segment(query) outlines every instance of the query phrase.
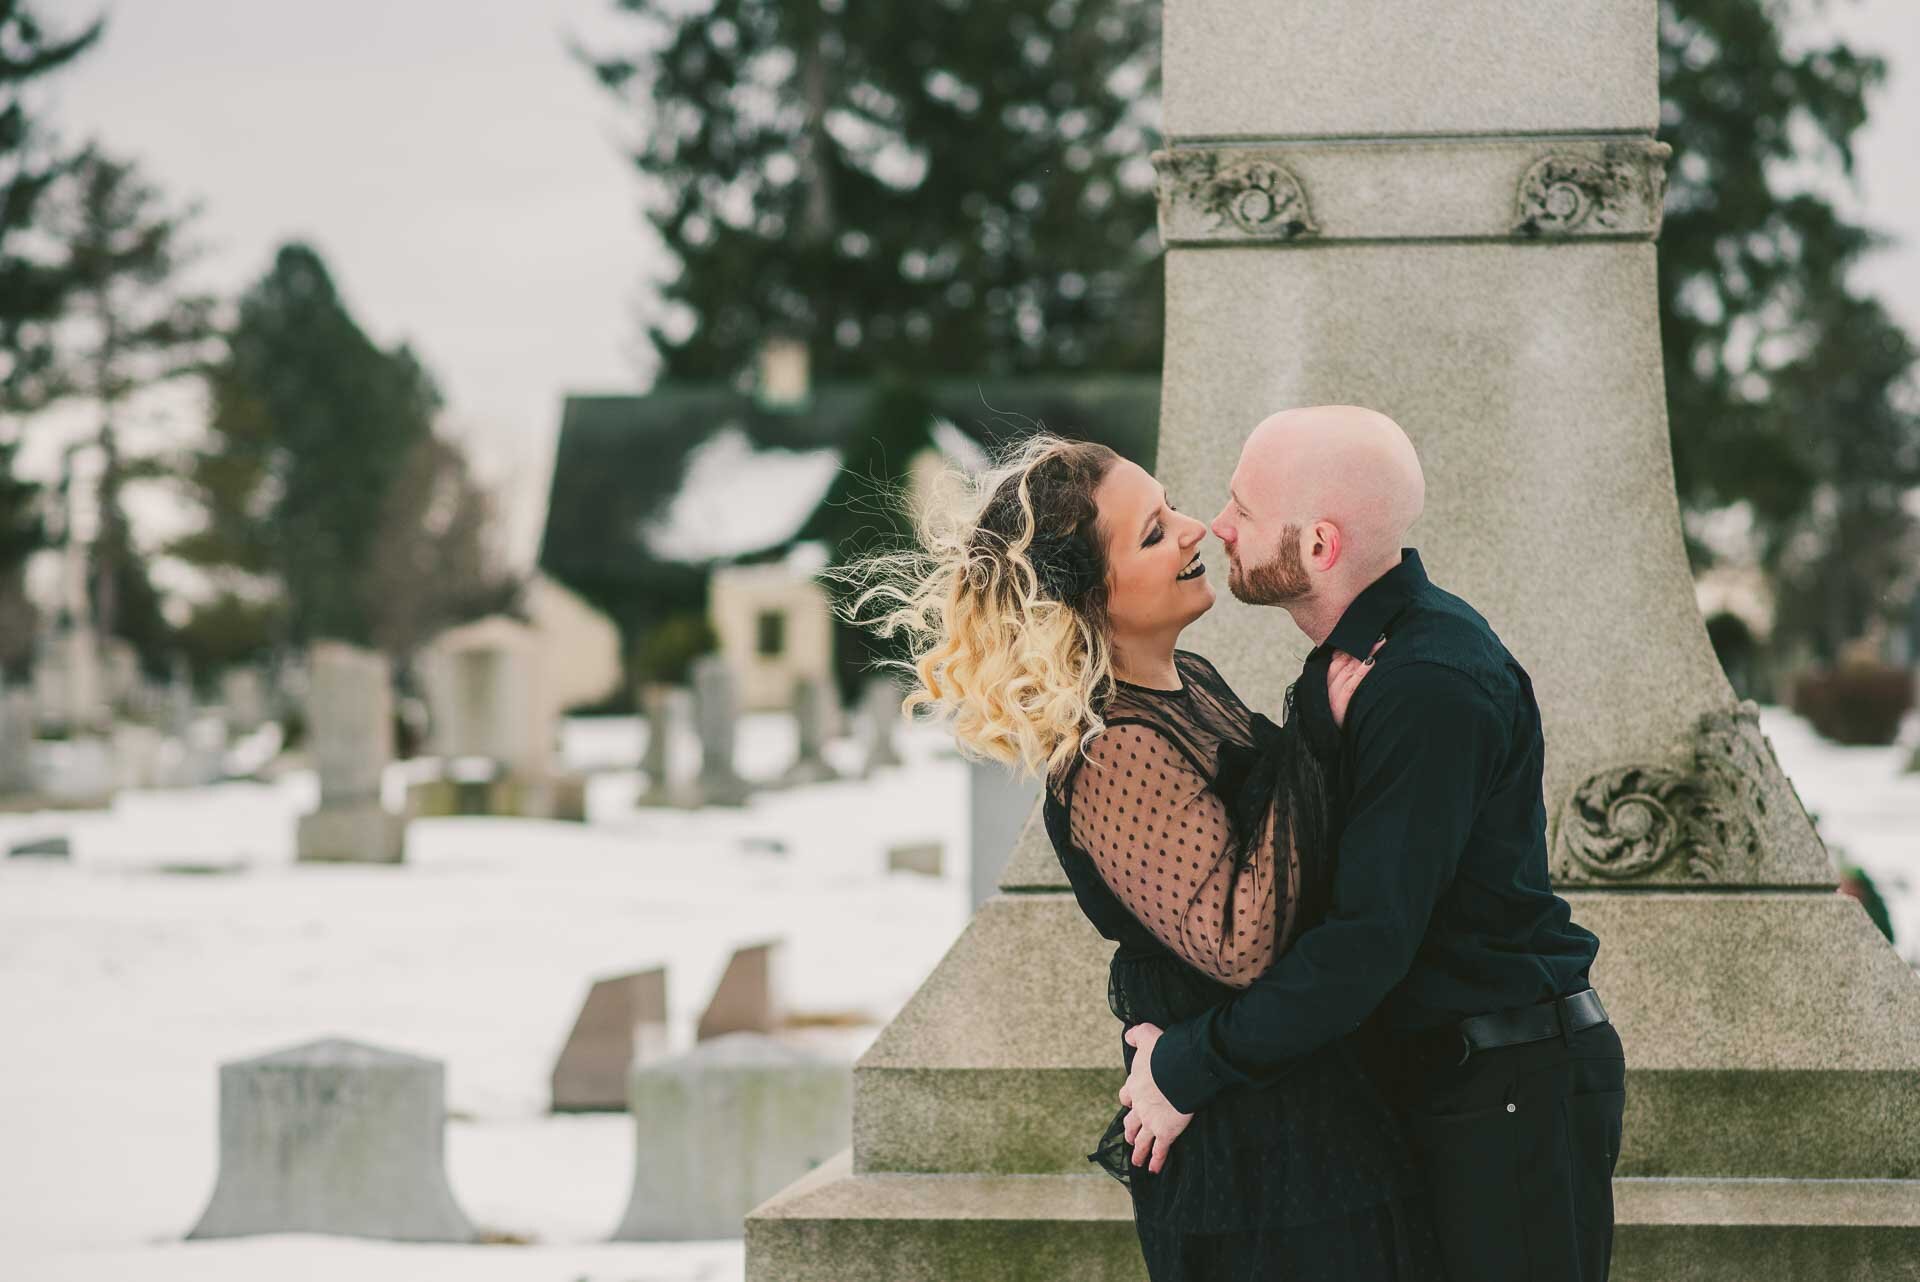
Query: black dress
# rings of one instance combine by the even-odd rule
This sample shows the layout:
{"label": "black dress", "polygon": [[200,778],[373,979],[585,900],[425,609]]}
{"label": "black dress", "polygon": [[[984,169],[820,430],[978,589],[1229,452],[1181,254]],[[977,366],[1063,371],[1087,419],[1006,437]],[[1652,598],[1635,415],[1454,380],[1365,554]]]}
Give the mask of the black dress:
{"label": "black dress", "polygon": [[[1176,651],[1181,688],[1163,691],[1119,682],[1102,713],[1107,727],[1048,789],[1043,812],[1049,836],[1083,910],[1101,934],[1117,943],[1109,973],[1109,1004],[1125,1028],[1145,1021],[1164,1028],[1234,996],[1324,912],[1333,828],[1316,762],[1291,729],[1250,712],[1203,656]],[[1128,1187],[1148,1275],[1155,1282],[1259,1282],[1302,1279],[1353,1282],[1443,1278],[1417,1175],[1360,1035],[1321,1047],[1279,1078],[1229,1089],[1200,1109],[1170,1149],[1161,1172],[1132,1165],[1120,1108],[1089,1158]],[[1135,1049],[1121,1041],[1123,1063],[1130,1069]]]}

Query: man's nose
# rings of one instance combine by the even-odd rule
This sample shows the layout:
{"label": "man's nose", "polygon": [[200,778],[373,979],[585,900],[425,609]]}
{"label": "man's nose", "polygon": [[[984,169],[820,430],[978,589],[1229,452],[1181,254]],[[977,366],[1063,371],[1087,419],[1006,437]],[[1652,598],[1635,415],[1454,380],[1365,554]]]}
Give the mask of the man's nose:
{"label": "man's nose", "polygon": [[1210,524],[1211,531],[1224,543],[1230,543],[1232,539],[1232,530],[1226,521],[1226,512],[1224,508],[1221,513],[1216,516]]}

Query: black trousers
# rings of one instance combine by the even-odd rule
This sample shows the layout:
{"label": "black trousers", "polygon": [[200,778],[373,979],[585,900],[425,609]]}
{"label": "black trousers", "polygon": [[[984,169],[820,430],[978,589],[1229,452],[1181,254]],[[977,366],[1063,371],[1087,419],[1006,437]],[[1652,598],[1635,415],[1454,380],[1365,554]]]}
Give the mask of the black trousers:
{"label": "black trousers", "polygon": [[1607,1022],[1561,1038],[1474,1053],[1460,1065],[1408,1044],[1393,1063],[1393,1090],[1415,1159],[1422,1168],[1449,1282],[1604,1282],[1608,1272],[1613,1228],[1612,1178],[1621,1140],[1624,1103],[1624,1053],[1614,1026]]}

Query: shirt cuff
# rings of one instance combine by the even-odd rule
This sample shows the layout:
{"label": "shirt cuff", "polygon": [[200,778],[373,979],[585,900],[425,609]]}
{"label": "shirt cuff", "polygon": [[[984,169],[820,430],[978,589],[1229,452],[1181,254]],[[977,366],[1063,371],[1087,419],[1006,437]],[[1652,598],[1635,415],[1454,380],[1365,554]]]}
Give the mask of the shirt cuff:
{"label": "shirt cuff", "polygon": [[1206,1044],[1204,1025],[1213,1012],[1206,1012],[1165,1029],[1154,1045],[1151,1057],[1151,1073],[1155,1084],[1173,1107],[1183,1113],[1192,1114],[1223,1090],[1237,1082],[1227,1074],[1232,1071],[1217,1058]]}

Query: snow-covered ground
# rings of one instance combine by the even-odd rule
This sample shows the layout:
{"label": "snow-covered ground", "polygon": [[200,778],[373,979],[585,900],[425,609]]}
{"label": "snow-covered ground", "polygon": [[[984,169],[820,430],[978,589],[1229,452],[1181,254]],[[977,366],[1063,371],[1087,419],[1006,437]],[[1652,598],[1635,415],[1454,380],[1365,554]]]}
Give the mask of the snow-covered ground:
{"label": "snow-covered ground", "polygon": [[[415,822],[403,867],[294,864],[294,818],[316,799],[312,775],[175,792],[122,793],[111,811],[0,816],[0,846],[59,832],[70,835],[72,860],[0,860],[0,1251],[3,1282],[362,1278],[627,1282],[740,1278],[741,1243],[604,1244],[625,1207],[637,1146],[625,1115],[546,1115],[550,1069],[593,978],[667,963],[674,1046],[691,1045],[693,1024],[735,946],[782,937],[785,986],[795,1011],[866,1011],[866,1025],[818,1032],[819,1045],[852,1061],[933,967],[968,919],[966,771],[938,732],[903,735],[908,765],[873,778],[761,794],[743,811],[634,810],[638,775],[616,770],[593,777],[587,825],[468,817]],[[448,1101],[447,1164],[454,1195],[480,1228],[531,1240],[533,1246],[429,1247],[292,1235],[224,1242],[181,1242],[207,1203],[217,1171],[217,1065],[332,1034],[444,1060]],[[567,756],[583,766],[636,760],[640,731],[630,720],[569,722]],[[748,718],[741,737],[742,773],[769,779],[791,758],[792,735],[782,718]],[[940,840],[949,854],[942,878],[884,871],[890,844]],[[829,750],[848,769],[860,755],[848,741]]]}
{"label": "snow-covered ground", "polygon": [[[0,845],[64,831],[72,838],[72,860],[0,860],[0,1280],[11,1282],[283,1282],[354,1277],[377,1282],[739,1282],[741,1243],[605,1244],[625,1205],[637,1144],[625,1117],[545,1114],[551,1064],[593,977],[668,963],[676,1047],[690,1044],[692,1023],[734,946],[783,937],[791,1006],[801,1011],[867,1011],[871,1023],[821,1036],[821,1045],[851,1060],[936,963],[968,918],[966,772],[936,732],[907,735],[908,766],[873,779],[762,794],[743,812],[635,811],[636,775],[614,768],[594,777],[587,825],[460,818],[416,822],[404,867],[305,866],[292,863],[294,817],[315,799],[311,775],[186,791],[123,794],[110,812],[0,816]],[[441,1059],[447,1065],[449,1178],[475,1224],[531,1245],[424,1247],[296,1234],[209,1243],[181,1241],[205,1205],[215,1180],[218,1064],[325,1035],[342,1035]],[[1904,749],[1835,749],[1786,712],[1767,709],[1762,722],[1827,840],[1875,875],[1892,908],[1903,954],[1920,957],[1920,775],[1900,775]],[[569,723],[566,752],[579,765],[615,768],[637,759],[639,728],[620,720]],[[773,777],[793,750],[785,722],[750,717],[741,735],[744,772]],[[889,844],[940,839],[950,855],[941,879],[883,871]]]}

